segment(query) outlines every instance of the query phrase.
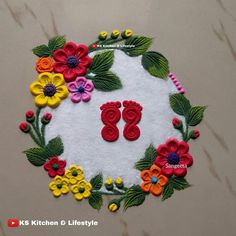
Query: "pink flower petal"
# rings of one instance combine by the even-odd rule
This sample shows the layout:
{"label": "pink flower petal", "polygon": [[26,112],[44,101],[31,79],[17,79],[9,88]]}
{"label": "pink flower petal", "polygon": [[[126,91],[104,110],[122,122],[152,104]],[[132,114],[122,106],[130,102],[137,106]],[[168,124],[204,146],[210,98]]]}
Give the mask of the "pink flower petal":
{"label": "pink flower petal", "polygon": [[84,102],[88,102],[91,98],[91,96],[89,92],[85,91],[85,92],[80,95],[82,95],[82,99]]}
{"label": "pink flower petal", "polygon": [[77,88],[80,88],[78,87],[83,86],[83,88],[86,82],[86,78],[84,77],[77,77],[75,81]]}
{"label": "pink flower petal", "polygon": [[161,169],[162,174],[168,177],[172,176],[174,171],[174,169],[169,167],[169,168],[165,166],[164,165]]}
{"label": "pink flower petal", "polygon": [[94,88],[94,86],[92,82],[88,80],[87,80],[84,86],[84,89],[89,92],[91,92]]}
{"label": "pink flower petal", "polygon": [[85,67],[81,64],[80,64],[75,68],[74,69],[75,71],[77,76],[85,75],[87,71],[87,68]]}
{"label": "pink flower petal", "polygon": [[67,66],[64,62],[55,62],[53,66],[54,68],[54,72],[58,73],[62,73],[66,70]]}
{"label": "pink flower petal", "polygon": [[78,89],[77,86],[76,82],[71,82],[67,84],[67,89],[68,87],[69,92],[74,93],[72,92],[77,92]]}
{"label": "pink flower petal", "polygon": [[79,103],[80,102],[82,98],[81,94],[76,93],[72,93],[70,96],[72,102],[77,103]]}
{"label": "pink flower petal", "polygon": [[53,56],[54,60],[59,62],[66,63],[67,57],[67,56],[66,52],[62,49],[59,49],[53,52]]}
{"label": "pink flower petal", "polygon": [[189,151],[189,147],[188,143],[187,143],[183,141],[181,141],[180,143],[179,141],[179,146],[177,152],[180,156],[181,156]]}
{"label": "pink flower petal", "polygon": [[167,148],[168,146],[168,151],[171,152],[176,152],[178,148],[178,143],[179,143],[177,139],[173,138],[171,138],[166,141]]}
{"label": "pink flower petal", "polygon": [[86,56],[82,57],[79,61],[79,63],[86,67],[89,67],[91,65],[92,61],[92,60],[89,56]]}
{"label": "pink flower petal", "polygon": [[180,157],[180,163],[178,164],[184,164],[188,166],[191,166],[193,164],[193,160],[192,156],[188,153],[184,154]]}
{"label": "pink flower petal", "polygon": [[77,47],[78,47],[75,43],[71,42],[67,42],[64,46],[64,48],[63,48],[67,55],[68,56],[76,55]]}
{"label": "pink flower petal", "polygon": [[162,156],[158,156],[155,160],[154,162],[157,166],[162,167],[166,165],[167,161],[167,157]]}
{"label": "pink flower petal", "polygon": [[175,170],[174,168],[174,173],[172,173],[176,176],[183,177],[187,174],[187,168],[176,168]]}
{"label": "pink flower petal", "polygon": [[79,59],[85,56],[87,56],[88,52],[88,49],[86,45],[82,44],[80,44],[77,49],[77,53],[76,54]]}
{"label": "pink flower petal", "polygon": [[64,74],[64,78],[66,82],[70,82],[74,81],[74,80],[76,76],[75,68],[68,68],[64,71],[63,76]]}
{"label": "pink flower petal", "polygon": [[168,153],[168,148],[166,144],[162,144],[158,146],[160,147],[157,148],[157,152],[159,156],[160,155],[164,157],[167,157]]}

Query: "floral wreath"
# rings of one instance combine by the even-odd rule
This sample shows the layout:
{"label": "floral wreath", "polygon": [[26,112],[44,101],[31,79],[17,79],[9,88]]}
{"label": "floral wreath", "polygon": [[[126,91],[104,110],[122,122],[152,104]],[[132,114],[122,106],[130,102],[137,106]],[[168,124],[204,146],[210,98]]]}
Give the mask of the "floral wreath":
{"label": "floral wreath", "polygon": [[[108,38],[108,33],[104,31],[99,34],[98,40],[88,46],[82,44],[78,45],[72,42],[66,42],[65,36],[57,36],[49,40],[48,45],[41,45],[32,49],[33,53],[39,57],[35,66],[39,79],[30,85],[30,92],[35,96],[36,112],[30,110],[26,112],[26,122],[22,122],[19,127],[22,132],[29,134],[37,146],[24,151],[29,162],[36,166],[43,166],[49,177],[54,179],[48,184],[53,196],[58,197],[72,192],[76,200],[88,199],[88,203],[95,209],[99,210],[103,204],[103,195],[110,195],[114,197],[108,204],[108,208],[111,212],[115,212],[119,209],[122,201],[125,210],[130,207],[141,205],[149,193],[155,196],[162,196],[162,201],[171,197],[175,190],[182,190],[190,186],[185,177],[188,169],[194,162],[189,150],[188,140],[198,138],[200,134],[198,130],[189,130],[190,127],[198,125],[202,120],[205,106],[192,106],[187,98],[183,95],[184,91],[179,82],[169,70],[168,61],[162,54],[152,51],[147,51],[153,39],[143,36],[134,36],[132,30],[128,29],[122,32],[114,30]],[[151,75],[160,79],[171,78],[176,85],[180,93],[170,94],[169,98],[170,106],[176,114],[183,117],[183,120],[176,117],[172,120],[173,127],[182,134],[182,140],[170,137],[166,142],[156,147],[152,144],[144,151],[144,156],[135,164],[135,168],[140,171],[141,185],[133,185],[127,188],[121,177],[114,180],[108,177],[104,182],[102,172],[95,176],[89,181],[85,179],[85,172],[81,166],[73,165],[66,169],[66,161],[60,158],[64,150],[63,143],[60,137],[56,137],[45,143],[45,130],[52,118],[52,114],[48,112],[41,115],[41,108],[48,106],[52,108],[59,106],[63,99],[69,96],[73,103],[88,102],[91,98],[91,92],[95,89],[106,92],[122,88],[122,84],[118,76],[110,71],[114,58],[114,49],[119,49],[131,57],[141,56],[143,66]],[[92,58],[87,54],[100,50],[104,50]]]}

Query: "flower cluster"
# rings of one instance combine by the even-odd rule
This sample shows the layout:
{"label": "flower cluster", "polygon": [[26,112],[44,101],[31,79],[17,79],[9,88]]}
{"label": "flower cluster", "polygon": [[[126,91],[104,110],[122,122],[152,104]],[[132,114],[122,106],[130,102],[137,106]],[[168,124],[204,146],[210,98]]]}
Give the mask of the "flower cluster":
{"label": "flower cluster", "polygon": [[65,172],[63,176],[61,176],[57,175],[54,179],[49,185],[49,188],[54,196],[57,197],[61,196],[61,194],[67,194],[70,190],[73,194],[75,199],[81,201],[79,200],[85,199],[90,197],[92,189],[92,185],[84,179],[84,175],[83,168],[79,166],[73,165],[71,165]]}
{"label": "flower cluster", "polygon": [[[121,34],[122,39],[126,39],[131,37],[133,34],[132,30],[131,29],[127,29],[125,30],[122,32],[121,32],[118,30],[113,30],[110,36],[111,39],[117,39]],[[108,32],[106,31],[101,31],[98,37],[98,39],[102,41],[107,39],[108,36]]]}

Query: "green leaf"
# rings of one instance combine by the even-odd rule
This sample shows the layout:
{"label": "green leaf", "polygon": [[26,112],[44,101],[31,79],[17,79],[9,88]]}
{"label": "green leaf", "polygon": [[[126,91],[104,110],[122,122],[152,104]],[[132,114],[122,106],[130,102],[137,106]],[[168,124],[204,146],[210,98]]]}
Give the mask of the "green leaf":
{"label": "green leaf", "polygon": [[189,111],[187,115],[187,121],[188,125],[192,126],[196,126],[197,125],[202,121],[204,112],[206,108],[205,106],[195,106],[193,107],[189,110]]}
{"label": "green leaf", "polygon": [[46,149],[42,148],[32,148],[27,150],[26,150],[22,153],[25,153],[30,163],[36,166],[42,166],[45,162],[50,156]]}
{"label": "green leaf", "polygon": [[152,165],[157,156],[157,153],[155,147],[151,144],[146,150],[143,158],[138,161],[137,163],[136,161],[135,167],[136,169],[141,171],[149,169]]}
{"label": "green leaf", "polygon": [[48,47],[51,52],[51,53],[58,49],[62,48],[66,42],[66,40],[64,36],[57,36],[53,37],[53,38],[49,40],[48,45]]}
{"label": "green leaf", "polygon": [[102,194],[98,192],[92,192],[88,200],[90,205],[95,209],[100,210],[102,205],[103,205],[103,203]]}
{"label": "green leaf", "polygon": [[103,182],[103,177],[101,173],[100,173],[94,177],[90,180],[90,182],[94,190],[98,190],[101,189]]}
{"label": "green leaf", "polygon": [[113,73],[109,71],[107,72],[98,74],[93,77],[90,77],[89,75],[88,79],[91,79],[94,85],[94,86],[97,90],[104,91],[111,91],[116,90],[122,88],[122,85],[120,80],[118,76],[117,76]]}
{"label": "green leaf", "polygon": [[163,79],[167,78],[167,76],[169,72],[168,60],[161,54],[157,52],[151,51],[147,52],[145,52],[142,57],[142,64],[145,69],[153,76],[158,77]]}
{"label": "green leaf", "polygon": [[152,42],[152,39],[147,37],[141,36],[135,36],[131,37],[125,41],[125,45],[134,46],[132,47],[125,47],[121,50],[123,51],[128,55],[134,57],[132,56],[137,56],[141,55],[147,51],[150,46]]}
{"label": "green leaf", "polygon": [[146,193],[142,191],[141,187],[138,185],[134,185],[128,189],[125,193],[124,204],[124,210],[127,210],[129,207],[141,205],[144,201],[147,194]]}
{"label": "green leaf", "polygon": [[170,101],[170,105],[174,112],[180,115],[186,116],[186,115],[189,111],[191,108],[190,102],[189,101],[184,95],[178,93],[170,95],[169,99]]}
{"label": "green leaf", "polygon": [[167,185],[164,186],[162,194],[162,201],[163,201],[171,197],[174,192],[174,186],[173,188],[172,178],[169,178]]}
{"label": "green leaf", "polygon": [[46,148],[52,157],[53,156],[60,156],[64,151],[64,146],[60,137],[56,137],[56,138],[51,139],[48,143],[46,147]]}
{"label": "green leaf", "polygon": [[106,52],[99,53],[94,56],[92,60],[92,64],[90,68],[90,71],[93,73],[97,74],[107,72],[111,67],[113,63],[114,57],[114,51],[104,51]]}
{"label": "green leaf", "polygon": [[34,54],[40,57],[46,57],[50,55],[51,54],[50,50],[47,45],[41,45],[39,46],[38,46],[32,49],[32,50]]}
{"label": "green leaf", "polygon": [[182,190],[191,186],[187,181],[185,178],[181,177],[174,177],[176,178],[172,178],[172,182],[174,189],[178,190]]}

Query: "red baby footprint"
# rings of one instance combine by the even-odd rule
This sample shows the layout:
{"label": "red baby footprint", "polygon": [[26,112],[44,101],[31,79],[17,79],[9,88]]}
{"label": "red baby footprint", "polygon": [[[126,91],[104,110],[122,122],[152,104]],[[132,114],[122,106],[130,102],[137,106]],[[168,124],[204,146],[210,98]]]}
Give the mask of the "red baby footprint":
{"label": "red baby footprint", "polygon": [[142,115],[141,110],[142,112],[142,106],[134,101],[124,101],[123,104],[124,108],[125,107],[122,113],[122,116],[126,124],[123,131],[123,134],[126,139],[130,141],[133,141],[138,139],[140,135],[140,130],[138,126],[137,125],[141,119]]}
{"label": "red baby footprint", "polygon": [[102,120],[105,125],[102,129],[101,132],[103,139],[109,142],[112,142],[117,140],[119,136],[119,130],[116,125],[116,123],[120,120],[121,116],[121,113],[119,109],[121,107],[121,103],[117,101],[118,102],[109,102],[104,104],[99,108],[102,110],[101,114],[101,118]]}

